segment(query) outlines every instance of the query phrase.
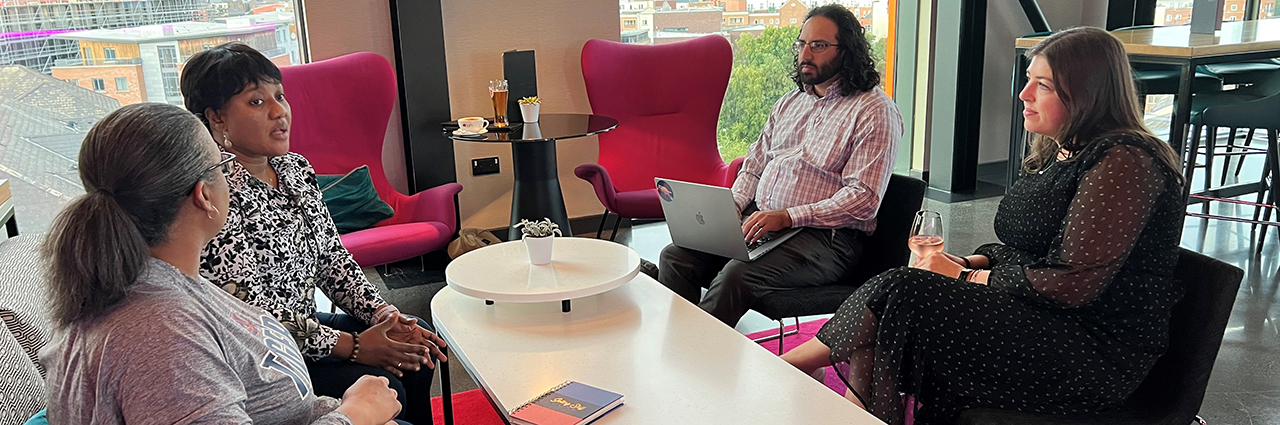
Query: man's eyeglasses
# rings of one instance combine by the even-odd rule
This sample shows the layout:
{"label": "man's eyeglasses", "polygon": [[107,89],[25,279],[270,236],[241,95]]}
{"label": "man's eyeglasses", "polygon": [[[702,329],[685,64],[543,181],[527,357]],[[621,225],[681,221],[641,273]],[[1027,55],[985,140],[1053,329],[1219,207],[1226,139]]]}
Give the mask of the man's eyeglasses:
{"label": "man's eyeglasses", "polygon": [[229,152],[222,151],[220,152],[221,158],[219,162],[205,169],[200,175],[204,175],[213,170],[220,168],[223,175],[229,177],[232,173],[232,166],[231,162],[236,158],[236,155]]}
{"label": "man's eyeglasses", "polygon": [[814,41],[810,42],[800,41],[796,41],[792,46],[795,53],[800,53],[804,48],[807,43],[811,52],[816,53],[820,53],[828,49],[826,48],[840,46],[837,44],[831,44],[824,41]]}

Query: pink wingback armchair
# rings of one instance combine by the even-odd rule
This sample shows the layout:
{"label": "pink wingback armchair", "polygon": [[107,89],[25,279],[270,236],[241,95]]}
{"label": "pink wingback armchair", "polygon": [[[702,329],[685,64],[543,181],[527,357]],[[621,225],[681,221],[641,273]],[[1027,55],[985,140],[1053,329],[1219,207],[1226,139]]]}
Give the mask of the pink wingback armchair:
{"label": "pink wingback armchair", "polygon": [[600,201],[606,208],[601,227],[611,211],[621,218],[663,219],[660,201],[654,186],[654,178],[659,177],[727,187],[732,185],[741,166],[742,157],[726,165],[718,152],[716,129],[732,66],[732,50],[727,40],[720,36],[706,36],[683,42],[652,46],[632,45],[598,39],[586,41],[581,56],[581,64],[589,101],[595,114],[616,118],[620,122],[615,130],[599,135],[599,164],[586,164],[575,168],[575,175],[591,183]]}
{"label": "pink wingback armchair", "polygon": [[306,156],[318,174],[343,174],[366,164],[379,197],[393,208],[395,215],[370,228],[341,235],[342,242],[362,267],[370,267],[413,258],[445,247],[457,231],[456,196],[463,188],[457,183],[448,183],[409,196],[393,189],[386,177],[382,161],[382,149],[388,121],[397,98],[396,77],[392,68],[384,57],[370,52],[359,52],[327,60],[282,68],[284,90],[292,109],[291,150]]}

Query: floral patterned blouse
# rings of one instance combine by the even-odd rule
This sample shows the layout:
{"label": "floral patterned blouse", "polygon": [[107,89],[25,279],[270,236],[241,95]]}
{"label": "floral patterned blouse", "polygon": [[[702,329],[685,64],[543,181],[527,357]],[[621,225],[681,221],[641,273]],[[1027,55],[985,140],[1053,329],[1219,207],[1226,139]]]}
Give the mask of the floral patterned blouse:
{"label": "floral patterned blouse", "polygon": [[201,273],[206,278],[241,300],[270,312],[292,333],[304,355],[314,360],[328,356],[338,341],[339,331],[319,324],[315,316],[316,308],[314,290],[318,287],[342,310],[367,323],[372,323],[376,309],[385,302],[343,245],[317,185],[315,171],[303,156],[292,152],[268,160],[278,177],[278,187],[274,188],[254,177],[239,163],[233,162],[233,174],[227,178],[230,184],[230,202],[227,222],[223,229],[202,251]]}

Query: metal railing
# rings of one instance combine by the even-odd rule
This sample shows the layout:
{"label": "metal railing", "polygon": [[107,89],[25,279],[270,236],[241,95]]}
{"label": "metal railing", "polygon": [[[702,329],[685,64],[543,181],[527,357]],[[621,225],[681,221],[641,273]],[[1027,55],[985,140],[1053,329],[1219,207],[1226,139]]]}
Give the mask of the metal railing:
{"label": "metal railing", "polygon": [[62,59],[56,60],[54,66],[63,67],[94,66],[129,65],[142,64],[141,58],[128,58],[106,59],[96,58],[92,59],[80,58],[74,59]]}

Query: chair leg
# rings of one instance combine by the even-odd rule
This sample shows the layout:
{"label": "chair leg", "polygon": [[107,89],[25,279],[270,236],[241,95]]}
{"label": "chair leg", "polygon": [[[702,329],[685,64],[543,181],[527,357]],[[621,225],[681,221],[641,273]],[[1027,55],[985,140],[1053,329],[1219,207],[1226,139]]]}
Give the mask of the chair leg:
{"label": "chair leg", "polygon": [[609,210],[606,208],[603,215],[601,217],[600,225],[599,225],[596,236],[597,239],[601,239],[603,230],[607,219],[609,215]]}
{"label": "chair leg", "polygon": [[615,241],[620,225],[620,224],[623,219],[623,217],[619,215],[615,214],[617,217],[617,221],[616,219],[615,225],[611,234],[610,241]]}
{"label": "chair leg", "polygon": [[779,356],[783,355],[785,334],[784,327],[784,320],[780,319],[778,320],[779,326],[778,348],[777,352]]}
{"label": "chair leg", "polygon": [[1187,157],[1187,161],[1185,165],[1184,174],[1185,182],[1184,189],[1189,195],[1195,173],[1197,156],[1200,144],[1201,126],[1195,125],[1192,129],[1191,136],[1188,144]]}
{"label": "chair leg", "polygon": [[[1247,148],[1249,147],[1254,136],[1255,129],[1251,128],[1247,132],[1243,147]],[[1237,177],[1239,177],[1246,155],[1241,155],[1237,162],[1236,168],[1234,174]]]}
{"label": "chair leg", "polygon": [[1229,131],[1229,136],[1227,140],[1225,154],[1223,162],[1223,167],[1220,179],[1220,186],[1225,186],[1230,165],[1231,152],[1234,152],[1234,145],[1236,137],[1237,129],[1233,127]]}
{"label": "chair leg", "polygon": [[[1205,144],[1206,149],[1205,158],[1204,179],[1203,188],[1206,192],[1211,189],[1213,161],[1213,154],[1216,146],[1218,126],[1208,126],[1205,136],[1207,140]],[[1207,215],[1210,211],[1210,202],[1204,202],[1202,205],[1202,212]]]}
{"label": "chair leg", "polygon": [[[1277,181],[1276,177],[1280,175],[1280,152],[1277,152],[1277,131],[1274,129],[1268,129],[1268,142],[1266,155],[1267,161],[1267,167],[1270,171],[1271,182],[1266,186],[1268,203],[1274,207],[1278,205],[1275,185]],[[1258,240],[1256,251],[1261,254],[1269,228],[1269,225],[1262,225]],[[1263,217],[1262,221],[1270,221],[1272,208],[1263,208]],[[1259,200],[1263,199],[1260,195]]]}

